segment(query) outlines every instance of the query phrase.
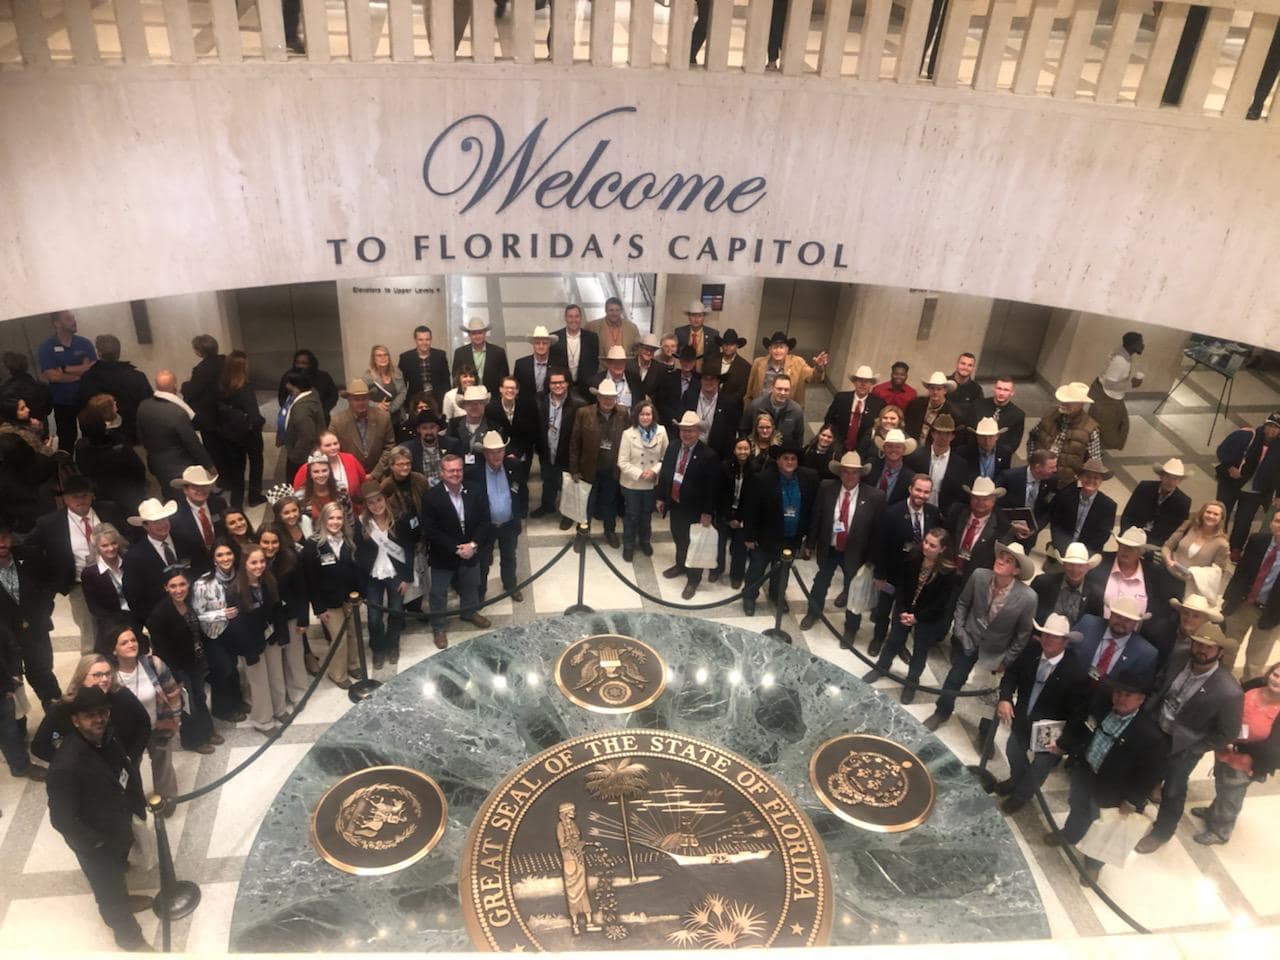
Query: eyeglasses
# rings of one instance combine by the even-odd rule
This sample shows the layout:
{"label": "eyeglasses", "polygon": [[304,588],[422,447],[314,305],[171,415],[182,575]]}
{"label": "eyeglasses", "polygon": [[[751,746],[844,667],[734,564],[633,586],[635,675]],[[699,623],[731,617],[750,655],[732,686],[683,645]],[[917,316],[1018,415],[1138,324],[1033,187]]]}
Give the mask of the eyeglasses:
{"label": "eyeglasses", "polygon": [[92,672],[87,675],[89,679],[106,679],[112,677],[112,671],[109,670],[105,671],[98,671]]}

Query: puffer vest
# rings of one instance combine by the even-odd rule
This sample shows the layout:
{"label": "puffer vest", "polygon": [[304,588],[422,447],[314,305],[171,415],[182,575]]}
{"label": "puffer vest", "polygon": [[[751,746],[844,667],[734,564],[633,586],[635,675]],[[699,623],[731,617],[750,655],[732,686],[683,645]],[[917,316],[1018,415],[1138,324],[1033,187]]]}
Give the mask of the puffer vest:
{"label": "puffer vest", "polygon": [[1088,441],[1091,433],[1099,426],[1084,410],[1069,418],[1059,442],[1059,413],[1056,409],[1041,420],[1037,428],[1036,449],[1050,450],[1057,446],[1058,454],[1058,469],[1057,478],[1060,486],[1073,482],[1079,470],[1088,458]]}

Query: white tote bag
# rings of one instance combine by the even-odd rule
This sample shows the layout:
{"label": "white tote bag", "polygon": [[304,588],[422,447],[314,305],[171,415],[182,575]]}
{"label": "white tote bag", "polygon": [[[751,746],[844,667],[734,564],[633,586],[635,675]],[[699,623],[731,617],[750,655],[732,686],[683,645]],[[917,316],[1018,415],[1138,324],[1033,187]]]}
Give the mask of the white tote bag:
{"label": "white tote bag", "polygon": [[873,566],[865,563],[858,571],[851,582],[846,602],[847,611],[859,614],[867,614],[873,611],[877,602],[877,591],[875,587]]}
{"label": "white tote bag", "polygon": [[1080,853],[1109,865],[1124,867],[1133,855],[1136,843],[1151,829],[1152,820],[1136,812],[1122,817],[1118,808],[1102,808],[1097,819],[1090,826],[1085,836],[1076,846]]}
{"label": "white tote bag", "polygon": [[696,523],[690,527],[690,541],[685,566],[689,569],[710,569],[715,567],[717,561],[718,531],[714,525],[704,526],[700,523]]}
{"label": "white tote bag", "polygon": [[574,481],[571,475],[566,471],[563,475],[559,506],[559,512],[565,517],[579,524],[588,522],[588,502],[592,485],[584,481]]}

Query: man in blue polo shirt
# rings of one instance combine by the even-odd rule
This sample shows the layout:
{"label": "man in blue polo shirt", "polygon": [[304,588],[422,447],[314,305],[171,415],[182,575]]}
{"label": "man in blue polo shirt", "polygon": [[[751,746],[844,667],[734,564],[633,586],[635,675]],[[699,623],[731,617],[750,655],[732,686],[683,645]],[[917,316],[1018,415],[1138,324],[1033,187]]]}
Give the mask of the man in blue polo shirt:
{"label": "man in blue polo shirt", "polygon": [[77,335],[77,323],[73,312],[64,310],[50,314],[53,335],[39,345],[37,355],[42,377],[50,386],[50,392],[59,449],[70,452],[73,448],[78,435],[77,416],[80,408],[79,395],[79,383],[81,376],[96,362],[97,356],[93,344],[87,339]]}

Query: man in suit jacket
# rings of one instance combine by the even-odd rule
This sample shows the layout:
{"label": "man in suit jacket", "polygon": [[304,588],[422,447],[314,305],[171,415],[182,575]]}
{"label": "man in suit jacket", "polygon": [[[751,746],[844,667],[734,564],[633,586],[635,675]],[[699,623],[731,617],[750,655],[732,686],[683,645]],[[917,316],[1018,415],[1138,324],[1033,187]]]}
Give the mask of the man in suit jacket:
{"label": "man in suit jacket", "polygon": [[571,391],[577,403],[589,403],[593,400],[588,388],[594,383],[598,372],[600,356],[600,343],[596,333],[583,327],[583,317],[581,307],[571,303],[564,309],[564,326],[555,332],[551,356],[555,365],[568,371]]}
{"label": "man in suit jacket", "polygon": [[182,383],[181,393],[184,400],[195,411],[194,428],[200,430],[207,446],[217,421],[217,406],[219,390],[219,382],[225,362],[225,356],[219,353],[218,343],[212,336],[201,334],[192,339],[192,347],[200,359],[192,369],[189,381]]}
{"label": "man in suit jacket", "polygon": [[529,338],[532,350],[530,355],[518,358],[514,364],[514,376],[519,386],[521,395],[527,397],[532,402],[534,398],[546,392],[548,375],[553,365],[552,348],[556,338],[544,326],[538,325]]}
{"label": "man in suit jacket", "polygon": [[487,321],[474,316],[463,327],[463,332],[467,334],[470,342],[457,348],[454,353],[451,366],[455,371],[464,365],[469,365],[476,370],[479,378],[478,383],[483,386],[492,394],[497,393],[502,380],[511,373],[506,352],[503,348],[487,341],[487,336],[491,328]]}
{"label": "man in suit jacket", "polygon": [[925,393],[912,400],[904,411],[904,432],[922,444],[927,444],[929,440],[928,431],[937,417],[948,413],[958,424],[963,422],[957,414],[957,410],[949,403],[948,395],[956,389],[956,383],[949,379],[940,371],[934,371],[927,380],[922,381]]}
{"label": "man in suit jacket", "polygon": [[1110,538],[1115,521],[1116,502],[1100,491],[1100,484],[1112,475],[1099,460],[1089,460],[1080,468],[1076,485],[1060,491],[1055,498],[1050,510],[1050,544],[1061,553],[1072,542],[1082,542],[1091,552],[1101,551]]}
{"label": "man in suit jacket", "polygon": [[[638,327],[624,316],[623,304],[619,298],[611,297],[606,301],[605,316],[591,321],[585,325],[586,329],[594,333],[598,339],[600,355],[605,357],[613,346],[621,347],[626,355],[630,355],[640,335]],[[589,371],[580,371],[584,376]]]}
{"label": "man in suit jacket", "polygon": [[995,421],[1001,431],[996,443],[996,448],[1006,464],[1020,448],[1025,431],[1025,412],[1011,401],[1015,391],[1013,381],[1006,378],[999,378],[992,384],[992,395],[975,400],[972,408],[974,416],[978,420],[989,418]]}
{"label": "man in suit jacket", "polygon": [[592,387],[597,387],[606,379],[613,381],[619,407],[629,412],[637,406],[644,397],[638,373],[632,369],[623,348],[614,346],[608,349],[603,361],[604,367],[591,382]]}
{"label": "man in suit jacket", "polygon": [[715,358],[719,357],[719,332],[714,328],[705,325],[706,309],[701,300],[694,300],[683,310],[687,320],[686,324],[675,328],[674,332],[677,338],[678,348],[693,345],[696,357],[700,360],[706,355]]}
{"label": "man in suit jacket", "polygon": [[495,431],[484,436],[480,461],[471,468],[464,467],[464,479],[484,494],[491,526],[491,534],[481,549],[479,595],[481,601],[486,598],[488,577],[492,564],[495,542],[499,548],[502,589],[510,594],[513,601],[523,602],[523,594],[517,587],[518,538],[528,514],[528,492],[525,466],[518,460],[507,455],[508,446]]}
{"label": "man in suit jacket", "polygon": [[[798,466],[803,449],[797,444],[787,441],[771,450],[776,462],[760,472],[749,487],[743,511],[744,536],[749,558],[743,595],[743,610],[748,617],[754,615],[760,583],[769,565],[779,560],[784,549],[789,548],[798,553],[811,526],[811,514],[816,500],[819,482],[816,472]],[[776,595],[776,585],[771,585],[769,596],[785,610],[789,607],[785,597]]]}
{"label": "man in suit jacket", "polygon": [[596,404],[580,406],[575,413],[569,444],[569,472],[575,481],[585,481],[591,485],[588,501],[588,515],[600,518],[606,542],[616,550],[622,545],[616,531],[621,488],[618,477],[617,459],[622,433],[630,424],[629,413],[618,404],[613,380],[607,377],[596,390]]}
{"label": "man in suit jacket", "polygon": [[[956,605],[952,636],[951,668],[942,684],[944,691],[960,691],[975,667],[981,665],[980,675],[984,684],[1009,667],[1020,655],[1031,637],[1037,598],[1026,583],[1034,573],[1034,565],[1017,544],[1001,544],[996,550],[993,568],[974,571],[964,586]],[[954,692],[944,692],[936,701],[934,712],[923,722],[928,729],[935,730],[949,719],[954,709]]]}
{"label": "man in suit jacket", "polygon": [[934,420],[930,444],[919,449],[906,460],[907,466],[918,475],[922,473],[930,477],[932,482],[930,500],[944,516],[949,513],[953,505],[965,498],[963,487],[972,483],[976,476],[973,466],[961,453],[958,445],[953,442],[956,434],[956,425],[951,415],[945,414]]}
{"label": "man in suit jacket", "polygon": [[1271,414],[1253,436],[1239,465],[1226,467],[1227,478],[1239,481],[1234,500],[1237,510],[1230,537],[1233,559],[1242,549],[1251,529],[1256,512],[1270,504],[1280,487],[1280,411]]}
{"label": "man in suit jacket", "polygon": [[136,516],[127,519],[131,526],[142,528],[144,535],[125,555],[123,563],[123,594],[129,606],[131,615],[137,623],[144,622],[154,608],[165,595],[163,571],[180,561],[180,554],[172,537],[171,518],[177,513],[177,504],[172,501],[163,504],[158,500],[152,498],[143,501]]}
{"label": "man in suit jacket", "polygon": [[496,424],[507,443],[507,458],[520,463],[527,475],[536,444],[538,431],[536,395],[531,392],[527,394],[522,391],[515,377],[505,377],[500,386],[499,393],[491,398],[485,410],[485,418]]}
{"label": "man in suit jacket", "polygon": [[[50,592],[37,576],[37,570],[27,561],[21,561],[13,554],[13,532],[0,523],[0,645],[10,645],[17,652],[11,664],[3,664],[9,671],[0,684],[15,678],[20,686],[23,674],[41,703],[47,704],[60,698],[61,692],[53,668],[53,654],[50,637],[53,604]],[[0,686],[0,698],[6,697],[9,691]],[[25,742],[21,752],[25,756]],[[10,759],[11,770],[15,763]]]}
{"label": "man in suit jacket", "polygon": [[1226,506],[1225,524],[1230,518],[1243,488],[1261,467],[1266,474],[1272,470],[1268,463],[1280,464],[1280,444],[1275,443],[1280,437],[1280,412],[1271,414],[1258,429],[1246,427],[1233,431],[1226,436],[1215,452],[1216,463],[1215,474],[1217,479],[1216,498]]}
{"label": "man in suit jacket", "polygon": [[968,497],[968,501],[954,504],[944,523],[955,546],[957,563],[966,578],[978,569],[989,569],[994,565],[998,544],[1008,540],[1009,522],[995,508],[995,503],[1004,492],[986,478],[978,478],[970,485],[961,488]]}
{"label": "man in suit jacket", "polygon": [[385,459],[395,444],[394,430],[389,414],[370,402],[368,385],[362,378],[356,378],[348,384],[346,395],[348,407],[332,416],[330,428],[338,437],[341,450],[354,456],[368,474],[376,480],[380,480],[386,469]]}
{"label": "man in suit jacket", "polygon": [[700,385],[700,375],[696,356],[690,346],[678,350],[676,365],[659,380],[654,401],[658,412],[659,420],[668,432],[670,442],[675,443],[677,439],[674,424],[688,407],[688,398],[696,396]]}
{"label": "man in suit jacket", "polygon": [[171,371],[162,370],[155,376],[155,394],[139,403],[137,417],[138,440],[147,453],[147,466],[163,489],[188,466],[196,463],[212,470],[214,461],[200,440],[193,425],[194,412],[177,393],[176,379]]}
{"label": "man in suit jacket", "polygon": [[[145,374],[130,362],[120,360],[121,345],[118,337],[111,334],[101,334],[94,338],[98,359],[79,379],[79,402],[82,408],[97,393],[107,393],[116,400],[121,422],[120,429],[130,444],[137,444],[136,420],[138,404],[152,395],[153,389]],[[32,413],[39,419],[42,414]]]}
{"label": "man in suit jacket", "polygon": [[1157,678],[1163,678],[1169,659],[1175,651],[1185,651],[1189,648],[1193,638],[1204,637],[1217,643],[1225,637],[1220,624],[1225,620],[1220,610],[1199,593],[1192,593],[1184,600],[1170,598],[1169,605],[1178,612],[1176,618],[1155,618],[1142,628],[1142,634],[1157,650],[1158,655]]}
{"label": "man in suit jacket", "polygon": [[[838,479],[823,481],[819,490],[809,530],[808,542],[816,553],[818,564],[810,593],[807,612],[800,624],[802,630],[811,629],[820,618],[829,588],[837,568],[841,570],[844,581],[839,595],[846,598],[850,583],[865,564],[875,562],[874,536],[880,525],[880,517],[886,505],[883,492],[860,482],[868,470],[857,453],[851,451],[829,464],[829,469]],[[844,640],[851,644],[861,625],[861,614],[847,611]]]}
{"label": "man in suit jacket", "polygon": [[1009,469],[1011,454],[1001,450],[998,445],[1005,428],[1000,427],[993,418],[984,418],[979,420],[975,426],[964,428],[968,439],[965,445],[965,455],[971,465],[971,474],[965,479],[969,482],[979,476],[986,476],[994,481]]}
{"label": "man in suit jacket", "polygon": [[1023,808],[1060,762],[1061,756],[1051,751],[1036,749],[1030,762],[1026,757],[1032,747],[1032,723],[1043,720],[1062,721],[1073,726],[1083,720],[1090,693],[1087,675],[1077,659],[1068,652],[1068,645],[1080,636],[1072,633],[1066,617],[1051,613],[1043,623],[1037,620],[1034,625],[1038,635],[1001,676],[997,711],[1000,722],[1011,726],[1006,751],[1010,775],[995,786],[996,793],[1006,798],[1000,807],[1005,814],[1012,814]]}
{"label": "man in suit jacket", "polygon": [[1033,521],[1025,523],[1025,528],[1019,521],[1013,524],[1016,539],[1029,554],[1034,547],[1040,530],[1048,524],[1051,504],[1058,490],[1056,476],[1058,468],[1057,454],[1050,450],[1038,450],[1029,457],[1026,467],[1008,468],[996,481],[996,486],[1005,489],[1005,495],[999,499],[998,505],[1002,510],[1022,508],[1032,510]]}
{"label": "man in suit jacket", "polygon": [[[1167,740],[1153,719],[1142,708],[1153,687],[1150,677],[1144,674],[1118,674],[1093,696],[1086,719],[1067,727],[1058,741],[1057,749],[1074,757],[1070,779],[1069,814],[1060,832],[1065,843],[1079,844],[1103,808],[1117,808],[1124,817],[1140,812],[1164,773],[1168,751]],[[1096,883],[1103,862],[1084,857],[1087,876]],[[1058,844],[1057,835],[1048,833],[1045,841]]]}
{"label": "man in suit jacket", "polygon": [[657,392],[662,379],[670,373],[670,368],[656,360],[656,355],[660,347],[657,337],[651,333],[645,333],[636,344],[635,356],[626,363],[625,370],[627,378],[638,385],[639,395],[656,403]]}
{"label": "man in suit jacket", "polygon": [[719,464],[715,453],[700,439],[701,423],[696,412],[686,411],[676,423],[678,442],[668,446],[659,473],[656,493],[658,514],[669,516],[672,535],[676,548],[675,563],[662,573],[667,580],[686,575],[686,584],[681,597],[687,600],[694,596],[703,576],[703,568],[688,568],[686,563],[692,527],[697,524],[709,529],[714,519],[716,487],[720,477]]}
{"label": "man in suit jacket", "polygon": [[892,505],[905,499],[915,473],[905,460],[918,449],[916,441],[895,428],[888,431],[883,438],[874,437],[881,456],[874,458],[866,483],[875,487],[885,494],[887,504]]}
{"label": "man in suit jacket", "polygon": [[[569,455],[571,435],[579,403],[571,396],[568,371],[561,367],[553,367],[548,377],[548,392],[537,397],[538,432],[537,437],[537,449],[542,489],[539,506],[530,513],[530,517],[536,519],[556,512],[564,471],[569,469]],[[561,517],[560,528],[566,530],[572,526],[572,519]]]}
{"label": "man in suit jacket", "polygon": [[837,392],[824,415],[824,423],[832,427],[844,450],[859,450],[870,436],[877,418],[885,402],[871,392],[877,379],[871,367],[861,364],[849,378],[853,385],[853,390]]}
{"label": "man in suit jacket", "polygon": [[463,455],[469,452],[460,441],[446,434],[447,423],[443,415],[429,409],[419,413],[413,422],[415,439],[407,443],[412,456],[412,470],[423,475],[430,487],[440,483],[442,458],[447,454]]}
{"label": "man in suit jacket", "polygon": [[[868,654],[874,656],[879,654],[890,627],[890,618],[895,599],[896,584],[900,581],[903,566],[909,547],[921,542],[928,531],[942,524],[938,509],[929,500],[932,482],[927,475],[916,475],[909,486],[907,498],[894,504],[887,504],[882,512],[881,526],[875,537],[877,544],[874,551],[875,583],[878,593],[875,610],[872,615],[875,630]],[[849,642],[848,637],[842,639],[842,646]]]}
{"label": "man in suit jacket", "polygon": [[1121,516],[1120,528],[1138,527],[1146,532],[1149,545],[1160,547],[1190,515],[1191,498],[1177,487],[1187,472],[1179,458],[1171,458],[1163,464],[1154,465],[1153,469],[1159,479],[1140,481],[1133,490]]}
{"label": "man in suit jacket", "polygon": [[1060,569],[1039,574],[1030,584],[1037,597],[1037,620],[1043,622],[1051,614],[1060,614],[1073,626],[1085,615],[1102,616],[1104,603],[1101,584],[1088,578],[1088,573],[1099,565],[1101,557],[1088,551],[1081,543],[1071,543],[1058,558]]}
{"label": "man in suit jacket", "polygon": [[725,378],[721,391],[740,403],[745,403],[748,382],[751,374],[751,364],[737,352],[747,344],[746,337],[739,337],[734,328],[727,328],[721,335],[719,340],[721,371]]}
{"label": "man in suit jacket", "polygon": [[464,458],[455,454],[446,454],[441,463],[441,483],[429,489],[423,499],[421,528],[426,541],[430,574],[429,604],[434,643],[439,650],[448,646],[445,615],[450,585],[455,587],[460,599],[461,618],[482,629],[490,627],[490,620],[479,612],[481,551],[492,533],[485,492],[476,483],[464,484]]}
{"label": "man in suit jacket", "polygon": [[192,581],[212,569],[212,547],[228,508],[224,498],[215,492],[218,476],[199,467],[187,468],[182,477],[172,482],[171,486],[177,491],[176,502],[177,510],[171,521],[171,535],[181,560],[189,565]]}
{"label": "man in suit jacket", "polygon": [[683,411],[692,411],[698,418],[700,425],[700,438],[722,460],[729,460],[736,437],[736,430],[741,417],[741,407],[736,401],[724,395],[721,389],[722,377],[718,357],[705,357],[701,365],[698,389],[686,393],[683,399]]}
{"label": "man in suit jacket", "polygon": [[432,331],[427,325],[419,325],[414,330],[415,347],[400,354],[398,364],[409,394],[428,393],[439,410],[442,405],[444,396],[452,388],[448,362],[445,351],[432,347]]}
{"label": "man in suit jacket", "polygon": [[1084,615],[1075,626],[1082,638],[1074,647],[1074,652],[1095,683],[1103,681],[1111,673],[1123,670],[1132,673],[1144,673],[1154,677],[1157,669],[1158,657],[1156,649],[1137,631],[1152,615],[1141,610],[1133,599],[1125,597],[1116,599],[1107,618],[1091,615]]}
{"label": "man in suit jacket", "polygon": [[1243,637],[1251,627],[1253,632],[1246,649],[1245,678],[1250,679],[1261,675],[1267,663],[1280,626],[1280,590],[1276,587],[1280,566],[1280,504],[1271,509],[1268,529],[1250,537],[1235,571],[1224,592],[1223,612],[1228,618],[1228,631],[1232,637]]}
{"label": "man in suit jacket", "polygon": [[1137,843],[1134,850],[1141,854],[1154,852],[1172,837],[1184,811],[1190,775],[1206,753],[1224,748],[1240,737],[1244,693],[1226,665],[1234,656],[1236,641],[1229,639],[1214,639],[1202,636],[1193,638],[1189,649],[1174,651],[1155,697],[1144,707],[1168,739],[1169,749],[1159,810],[1150,832]]}

